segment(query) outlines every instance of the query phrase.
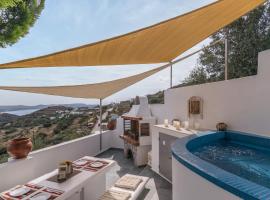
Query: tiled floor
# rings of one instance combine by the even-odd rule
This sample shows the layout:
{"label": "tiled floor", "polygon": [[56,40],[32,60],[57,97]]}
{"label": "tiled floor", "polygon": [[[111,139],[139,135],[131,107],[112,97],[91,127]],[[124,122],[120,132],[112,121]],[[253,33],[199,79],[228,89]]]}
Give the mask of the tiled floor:
{"label": "tiled floor", "polygon": [[171,200],[172,198],[172,185],[164,179],[154,172],[148,166],[144,167],[138,167],[134,166],[133,161],[124,157],[123,150],[117,149],[110,149],[99,155],[98,156],[98,157],[111,159],[116,160],[117,164],[111,171],[107,176],[107,187],[109,187],[120,177],[128,173],[136,175],[140,175],[149,177],[150,179],[146,186],[146,188],[138,199],[139,200]]}

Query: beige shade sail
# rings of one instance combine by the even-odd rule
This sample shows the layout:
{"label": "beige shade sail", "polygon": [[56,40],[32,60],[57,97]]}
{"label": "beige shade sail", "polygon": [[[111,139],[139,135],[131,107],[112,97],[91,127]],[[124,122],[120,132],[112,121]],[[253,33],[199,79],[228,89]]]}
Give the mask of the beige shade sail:
{"label": "beige shade sail", "polygon": [[1,68],[45,67],[78,66],[118,65],[127,64],[143,64],[168,62],[174,59],[181,54],[195,45],[248,12],[252,10],[264,2],[266,0],[220,0],[207,6],[162,22],[127,34],[98,42],[39,57],[3,64],[0,65]]}
{"label": "beige shade sail", "polygon": [[162,66],[142,73],[132,76],[124,78],[106,82],[91,84],[80,85],[64,86],[37,87],[32,87],[0,86],[0,90],[7,90],[21,92],[33,93],[49,95],[61,96],[68,97],[80,98],[84,98],[91,99],[89,98],[99,99],[103,99],[121,90],[142,80],[170,66],[170,63]]}
{"label": "beige shade sail", "polygon": [[175,59],[175,60],[169,63],[151,70],[132,76],[116,80],[101,83],[91,84],[80,85],[66,86],[62,86],[40,87],[28,87],[6,86],[0,86],[0,90],[8,90],[21,92],[25,92],[43,94],[60,96],[80,98],[94,98],[103,99],[115,93],[148,77],[172,65],[182,61],[198,53],[203,50],[223,41],[224,40],[220,40],[187,55],[183,57]]}

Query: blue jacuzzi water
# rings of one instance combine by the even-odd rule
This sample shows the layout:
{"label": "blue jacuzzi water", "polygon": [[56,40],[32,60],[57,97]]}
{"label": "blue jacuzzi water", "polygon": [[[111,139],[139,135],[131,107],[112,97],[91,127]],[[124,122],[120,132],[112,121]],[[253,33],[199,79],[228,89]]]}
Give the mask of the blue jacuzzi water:
{"label": "blue jacuzzi water", "polygon": [[201,134],[179,139],[172,145],[172,152],[174,159],[194,172],[212,183],[245,200],[270,200],[270,138],[253,134],[231,131],[224,132],[208,132]]}
{"label": "blue jacuzzi water", "polygon": [[206,145],[199,147],[190,151],[200,158],[221,168],[236,175],[244,178],[251,181],[264,186],[270,188],[270,154],[269,149],[263,149],[259,147],[255,146],[250,146],[247,144],[242,144],[238,142],[224,138],[223,138],[216,141]]}

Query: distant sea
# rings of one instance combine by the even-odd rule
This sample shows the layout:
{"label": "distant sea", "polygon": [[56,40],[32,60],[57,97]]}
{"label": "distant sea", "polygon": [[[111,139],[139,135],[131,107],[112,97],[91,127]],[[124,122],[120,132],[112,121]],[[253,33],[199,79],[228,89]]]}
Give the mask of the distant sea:
{"label": "distant sea", "polygon": [[34,112],[39,110],[41,109],[26,109],[24,110],[10,111],[3,112],[6,113],[11,114],[19,116],[21,116],[33,113]]}

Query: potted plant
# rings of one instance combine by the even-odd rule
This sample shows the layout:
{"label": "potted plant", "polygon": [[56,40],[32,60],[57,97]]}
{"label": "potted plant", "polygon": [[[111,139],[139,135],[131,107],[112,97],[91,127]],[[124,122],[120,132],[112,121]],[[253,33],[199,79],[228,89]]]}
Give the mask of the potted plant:
{"label": "potted plant", "polygon": [[9,155],[15,159],[19,159],[26,158],[31,150],[32,150],[33,145],[31,139],[31,138],[26,137],[22,137],[20,138],[16,138],[8,141],[7,146],[7,151]]}
{"label": "potted plant", "polygon": [[114,119],[112,119],[108,122],[107,126],[108,130],[114,130],[116,127],[116,120]]}
{"label": "potted plant", "polygon": [[223,122],[219,122],[219,124],[218,122],[216,126],[217,130],[218,131],[226,131],[228,126],[227,125],[227,124]]}

